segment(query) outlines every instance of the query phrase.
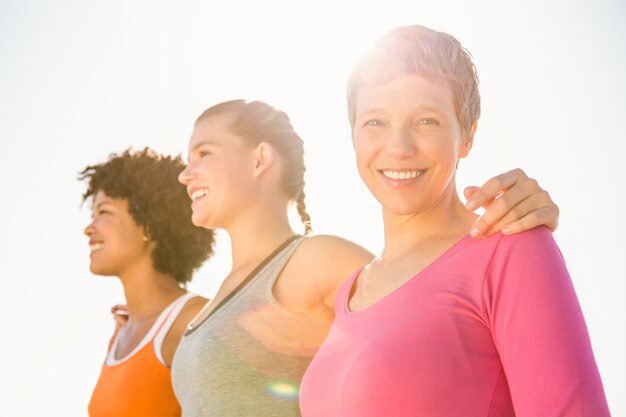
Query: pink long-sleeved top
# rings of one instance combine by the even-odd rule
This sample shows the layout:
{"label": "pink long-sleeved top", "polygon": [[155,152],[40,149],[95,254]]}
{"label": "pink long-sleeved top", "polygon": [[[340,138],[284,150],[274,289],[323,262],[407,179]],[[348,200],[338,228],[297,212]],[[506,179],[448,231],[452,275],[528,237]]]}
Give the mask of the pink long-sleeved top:
{"label": "pink long-sleeved top", "polygon": [[559,250],[547,228],[538,228],[518,235],[507,237],[500,234],[484,240],[474,240],[467,235],[425,269],[392,293],[362,311],[353,312],[348,308],[349,296],[359,270],[338,291],[335,307],[336,317],[328,337],[307,370],[301,386],[300,403],[303,417],[359,417],[402,416],[447,417],[496,417],[608,416],[609,412],[584,320],[572,283]]}

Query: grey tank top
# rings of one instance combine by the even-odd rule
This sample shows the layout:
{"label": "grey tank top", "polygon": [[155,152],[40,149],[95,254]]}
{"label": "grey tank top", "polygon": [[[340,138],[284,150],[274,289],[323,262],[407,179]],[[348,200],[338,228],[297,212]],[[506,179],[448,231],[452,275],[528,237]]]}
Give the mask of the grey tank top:
{"label": "grey tank top", "polygon": [[272,293],[273,284],[293,253],[304,238],[300,237],[276,252],[260,266],[245,286],[215,310],[202,322],[185,334],[180,343],[172,363],[172,381],[175,394],[181,405],[183,417],[233,416],[238,417],[283,417],[300,416],[298,401],[300,382],[307,367],[329,331],[330,322],[306,317],[291,312],[277,302]]}

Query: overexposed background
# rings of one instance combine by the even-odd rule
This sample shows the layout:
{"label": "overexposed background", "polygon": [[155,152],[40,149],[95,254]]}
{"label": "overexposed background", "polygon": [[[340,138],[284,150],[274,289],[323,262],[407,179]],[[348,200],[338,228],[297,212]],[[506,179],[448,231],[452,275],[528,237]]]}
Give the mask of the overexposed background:
{"label": "overexposed background", "polygon": [[[113,326],[108,309],[124,299],[117,279],[91,276],[88,269],[88,246],[82,230],[89,220],[88,206],[79,207],[84,185],[75,179],[83,166],[105,160],[109,153],[148,145],[161,153],[184,153],[194,118],[209,105],[232,98],[262,99],[287,112],[305,142],[307,170],[307,202],[316,232],[342,235],[374,251],[381,250],[382,234],[379,209],[358,178],[353,160],[344,100],[345,82],[356,56],[383,32],[400,25],[419,23],[454,34],[472,53],[480,75],[483,111],[473,153],[460,167],[458,185],[479,185],[495,174],[520,166],[547,188],[563,213],[555,236],[565,256],[583,308],[613,416],[626,416],[626,275],[621,264],[626,252],[625,188],[626,64],[626,7],[620,0],[432,1],[189,1],[0,1],[0,416],[86,416],[86,406],[97,378]],[[229,242],[222,233],[215,256],[200,270],[190,288],[210,297],[229,268]]]}

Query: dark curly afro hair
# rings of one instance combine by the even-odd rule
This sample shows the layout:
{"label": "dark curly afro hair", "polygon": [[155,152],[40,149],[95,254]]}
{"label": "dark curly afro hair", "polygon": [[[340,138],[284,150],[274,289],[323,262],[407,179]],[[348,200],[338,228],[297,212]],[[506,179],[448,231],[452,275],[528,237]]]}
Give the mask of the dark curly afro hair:
{"label": "dark curly afro hair", "polygon": [[178,176],[185,166],[179,157],[162,156],[146,147],[143,151],[134,151],[130,149],[121,154],[111,154],[107,162],[86,167],[80,174],[79,179],[88,181],[88,189],[83,195],[83,202],[90,198],[94,198],[98,191],[102,191],[109,197],[127,200],[129,213],[137,224],[142,227],[151,241],[155,242],[155,248],[152,254],[153,263],[156,270],[174,276],[179,283],[184,284],[191,280],[193,272],[213,253],[214,236],[211,230],[196,227],[192,224],[190,200],[185,189],[178,181]]}

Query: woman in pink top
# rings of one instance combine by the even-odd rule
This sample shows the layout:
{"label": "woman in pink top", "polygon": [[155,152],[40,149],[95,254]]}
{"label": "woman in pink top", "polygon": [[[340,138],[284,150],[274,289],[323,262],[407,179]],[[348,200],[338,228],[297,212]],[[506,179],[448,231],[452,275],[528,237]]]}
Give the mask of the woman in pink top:
{"label": "woman in pink top", "polygon": [[367,267],[358,270],[339,289],[335,303],[335,320],[328,337],[309,367],[302,382],[300,402],[303,417],[434,416],[459,417],[486,416],[609,416],[609,412],[584,321],[566,266],[548,228],[537,228],[512,237],[499,234],[478,241],[466,235],[476,220],[475,214],[467,211],[456,193],[455,172],[460,159],[467,156],[472,147],[480,111],[477,73],[468,53],[454,37],[419,26],[397,28],[385,36],[371,53],[358,63],[348,84],[348,106],[359,175],[382,206],[385,232],[384,252]]}

